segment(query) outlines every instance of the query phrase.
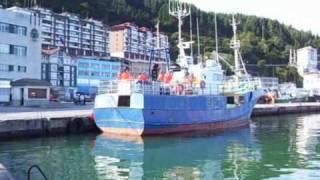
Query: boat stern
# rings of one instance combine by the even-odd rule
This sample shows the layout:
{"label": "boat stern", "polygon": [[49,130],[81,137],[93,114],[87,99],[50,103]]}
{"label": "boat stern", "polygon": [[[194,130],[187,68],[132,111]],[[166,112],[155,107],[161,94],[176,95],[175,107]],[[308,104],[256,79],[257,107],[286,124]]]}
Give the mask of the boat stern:
{"label": "boat stern", "polygon": [[95,101],[94,112],[95,120],[96,124],[103,133],[119,134],[124,135],[142,135],[144,127],[144,119],[143,115],[144,99],[143,94],[137,94],[126,95],[112,94],[102,94],[97,96]]}

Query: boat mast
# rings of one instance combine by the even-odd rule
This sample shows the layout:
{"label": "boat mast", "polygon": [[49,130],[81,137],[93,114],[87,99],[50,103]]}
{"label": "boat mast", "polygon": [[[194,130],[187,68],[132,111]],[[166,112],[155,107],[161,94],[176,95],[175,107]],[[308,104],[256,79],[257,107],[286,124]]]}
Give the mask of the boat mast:
{"label": "boat mast", "polygon": [[160,20],[158,19],[156,26],[156,39],[157,37],[156,41],[156,45],[157,49],[160,49]]}
{"label": "boat mast", "polygon": [[178,44],[179,52],[178,59],[178,63],[182,68],[187,69],[188,69],[189,65],[189,63],[185,53],[185,49],[190,48],[187,46],[190,46],[190,42],[183,42],[182,37],[182,29],[183,19],[188,16],[190,15],[190,5],[189,5],[186,3],[181,2],[174,0],[169,0],[169,14],[177,18],[178,20]]}
{"label": "boat mast", "polygon": [[231,42],[230,46],[234,51],[234,61],[235,67],[234,71],[236,76],[239,77],[242,75],[240,67],[239,56],[240,45],[240,41],[237,38],[237,27],[238,23],[236,22],[234,14],[232,16],[232,22],[233,34],[234,34],[232,39]]}

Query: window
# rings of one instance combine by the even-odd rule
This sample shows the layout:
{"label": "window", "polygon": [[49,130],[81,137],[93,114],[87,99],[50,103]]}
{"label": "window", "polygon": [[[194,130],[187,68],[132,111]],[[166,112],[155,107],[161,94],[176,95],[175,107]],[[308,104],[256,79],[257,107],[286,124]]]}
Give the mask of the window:
{"label": "window", "polygon": [[19,35],[26,36],[27,35],[27,31],[26,27],[17,26],[17,33],[15,33]]}
{"label": "window", "polygon": [[89,64],[88,63],[84,63],[80,62],[79,65],[79,67],[84,68],[88,68],[89,66]]}
{"label": "window", "polygon": [[12,45],[4,44],[0,44],[0,53],[5,54],[11,54],[19,56],[26,56],[27,54],[27,47],[21,46]]}
{"label": "window", "polygon": [[70,74],[65,73],[64,76],[65,81],[66,80],[70,80]]}
{"label": "window", "polygon": [[0,32],[7,32],[8,34],[9,30],[9,24],[4,23],[0,23]]}
{"label": "window", "polygon": [[28,35],[27,34],[27,28],[23,26],[13,25],[14,24],[1,23],[0,21],[0,32],[4,32],[9,33],[16,34],[24,36]]}
{"label": "window", "polygon": [[119,96],[118,103],[118,107],[130,107],[130,96]]}
{"label": "window", "polygon": [[101,65],[92,63],[91,66],[91,68],[99,69],[101,67],[99,66]]}
{"label": "window", "polygon": [[31,99],[46,99],[47,97],[47,89],[41,89],[33,88],[29,88],[28,91],[28,98]]}
{"label": "window", "polygon": [[102,71],[101,76],[106,77],[110,77],[110,73],[108,72],[103,72]]}
{"label": "window", "polygon": [[13,65],[9,65],[9,72],[15,71],[14,70],[14,66]]}
{"label": "window", "polygon": [[8,72],[9,70],[9,66],[4,64],[0,64],[0,72]]}
{"label": "window", "polygon": [[57,70],[57,65],[53,64],[52,64],[50,69],[51,69],[52,72],[56,72]]}
{"label": "window", "polygon": [[91,76],[99,76],[101,74],[99,72],[93,71],[92,73],[91,71]]}
{"label": "window", "polygon": [[112,68],[112,70],[118,71],[120,68],[121,67],[117,65],[113,65]]}
{"label": "window", "polygon": [[10,45],[10,54],[13,54],[19,56],[26,56],[27,54],[27,48],[23,46],[20,46]]}
{"label": "window", "polygon": [[27,72],[27,67],[25,66],[18,66],[18,72]]}
{"label": "window", "polygon": [[6,44],[0,44],[0,54],[9,54],[10,52],[10,45]]}
{"label": "window", "polygon": [[88,76],[89,74],[89,72],[87,71],[80,71],[78,72],[79,76]]}
{"label": "window", "polygon": [[104,70],[109,70],[110,69],[110,65],[106,64],[103,64],[102,67]]}
{"label": "window", "polygon": [[70,72],[70,66],[64,66],[64,72]]}

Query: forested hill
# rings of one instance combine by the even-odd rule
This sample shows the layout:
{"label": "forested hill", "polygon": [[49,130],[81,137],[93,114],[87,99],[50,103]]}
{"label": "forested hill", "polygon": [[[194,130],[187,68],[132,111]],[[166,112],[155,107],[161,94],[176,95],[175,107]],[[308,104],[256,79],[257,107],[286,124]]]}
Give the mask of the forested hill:
{"label": "forested hill", "polygon": [[[279,77],[281,81],[301,81],[297,74],[295,69],[291,67],[275,68],[266,67],[265,64],[283,64],[288,63],[289,48],[299,48],[307,45],[311,45],[315,47],[320,47],[320,38],[309,32],[299,31],[289,26],[284,25],[274,20],[252,16],[246,16],[237,14],[237,18],[241,24],[239,26],[239,35],[242,45],[241,51],[247,64],[255,64],[258,66],[250,66],[251,72],[256,72],[256,74],[270,76],[275,75]],[[160,19],[160,26],[161,30],[169,35],[172,47],[173,59],[177,53],[176,45],[177,35],[177,24],[176,19],[169,16],[168,11],[168,0],[37,0],[40,6],[49,8],[57,12],[67,11],[79,14],[83,17],[92,17],[101,20],[105,23],[111,25],[128,21],[134,22],[140,26],[154,27],[158,19]],[[193,11],[193,23],[197,15],[199,18],[201,41],[201,47],[207,47],[201,49],[208,52],[214,49],[214,14],[198,11],[194,6]],[[218,14],[218,29],[220,50],[224,53],[229,53],[232,59],[231,51],[229,47],[230,38],[232,37],[232,30],[230,24],[231,15],[226,14]],[[23,7],[28,0],[8,0],[8,6],[16,5]],[[186,20],[184,24],[185,38],[189,38],[189,20]],[[4,5],[5,1],[0,1]],[[194,33],[196,28],[194,27]]]}

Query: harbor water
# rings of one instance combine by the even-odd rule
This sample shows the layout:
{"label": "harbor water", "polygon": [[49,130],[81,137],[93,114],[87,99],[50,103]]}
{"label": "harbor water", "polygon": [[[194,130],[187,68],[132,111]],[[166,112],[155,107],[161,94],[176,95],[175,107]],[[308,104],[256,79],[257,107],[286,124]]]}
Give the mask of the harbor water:
{"label": "harbor water", "polygon": [[[320,179],[320,115],[316,114],[308,115],[295,115],[253,118],[250,127],[227,131],[215,134],[200,134],[159,137],[137,138],[112,137],[103,135],[89,134],[56,137],[0,141],[0,162],[18,179],[27,179],[27,172],[29,167],[34,164],[39,165],[49,179],[54,180],[135,179],[252,179]],[[34,169],[31,174],[34,179],[42,179],[39,173]]]}

